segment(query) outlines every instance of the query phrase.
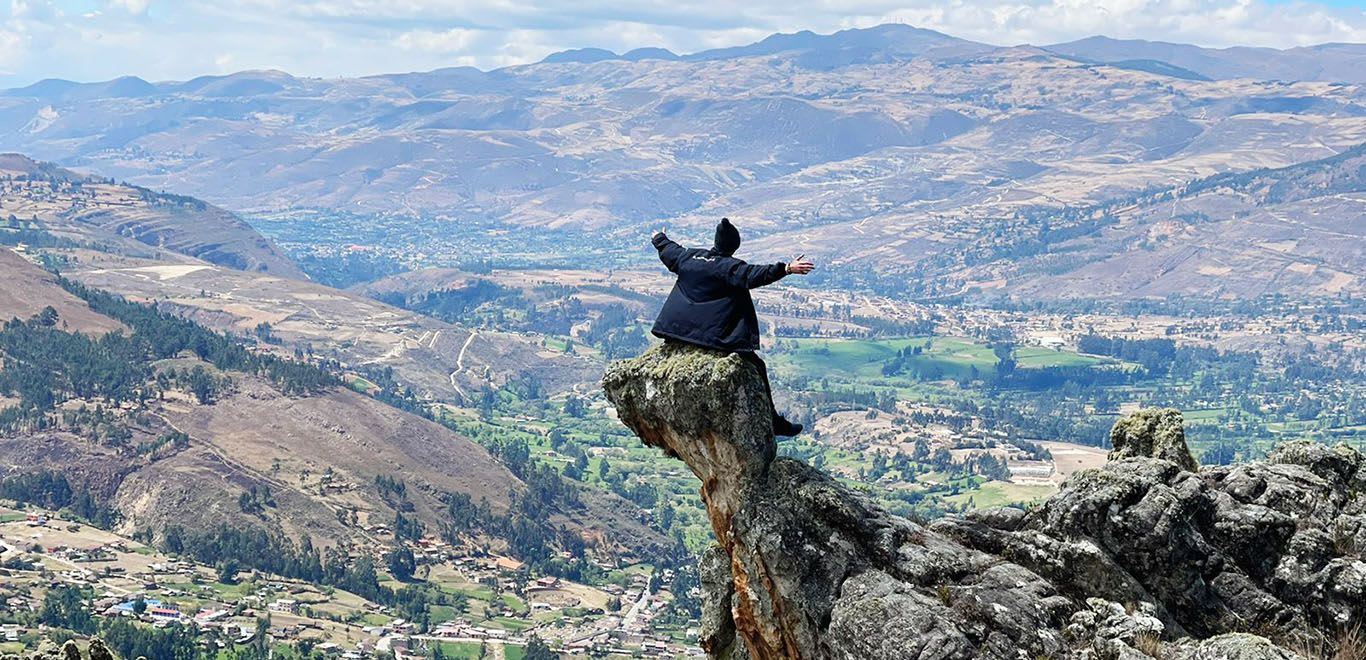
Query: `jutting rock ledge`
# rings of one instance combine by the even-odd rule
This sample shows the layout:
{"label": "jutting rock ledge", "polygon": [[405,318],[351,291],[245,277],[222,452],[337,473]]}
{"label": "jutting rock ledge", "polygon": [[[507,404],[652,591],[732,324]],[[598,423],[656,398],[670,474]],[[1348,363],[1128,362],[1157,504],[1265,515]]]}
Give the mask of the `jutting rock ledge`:
{"label": "jutting rock ledge", "polygon": [[703,557],[699,571],[704,593],[702,645],[712,659],[739,659],[1160,658],[1172,659],[1359,658],[1366,652],[1366,562],[1366,461],[1356,450],[1301,442],[1283,444],[1263,462],[1200,468],[1187,451],[1178,411],[1146,411],[1117,423],[1111,460],[1103,468],[1074,474],[1057,494],[1033,509],[995,508],[924,524],[894,516],[818,469],[776,454],[765,394],[756,371],[735,357],[696,348],[664,345],[608,368],[603,385],[621,420],[646,443],[684,461],[698,478],[718,544]]}

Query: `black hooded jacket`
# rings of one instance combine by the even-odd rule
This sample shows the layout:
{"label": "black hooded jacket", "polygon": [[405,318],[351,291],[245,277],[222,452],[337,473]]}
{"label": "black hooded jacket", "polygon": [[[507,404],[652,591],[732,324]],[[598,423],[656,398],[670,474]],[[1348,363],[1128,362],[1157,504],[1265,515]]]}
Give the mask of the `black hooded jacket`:
{"label": "black hooded jacket", "polygon": [[[726,220],[718,228],[718,242],[712,249],[688,249],[667,238],[661,231],[651,239],[664,265],[678,277],[652,329],[655,336],[727,351],[757,351],[760,346],[759,324],[749,290],[776,282],[787,274],[785,263],[751,265],[730,255],[738,247],[739,237]],[[723,228],[734,233],[733,240],[723,240]]]}

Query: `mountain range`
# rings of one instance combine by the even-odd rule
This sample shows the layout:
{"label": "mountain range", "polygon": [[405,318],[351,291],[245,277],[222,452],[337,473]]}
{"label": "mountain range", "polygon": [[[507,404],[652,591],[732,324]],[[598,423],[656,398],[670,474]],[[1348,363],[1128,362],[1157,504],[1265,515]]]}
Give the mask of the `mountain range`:
{"label": "mountain range", "polygon": [[1366,81],[1360,67],[1366,60],[1366,45],[1346,43],[1333,43],[1285,49],[1258,47],[1204,48],[1191,45],[1156,41],[1112,39],[1100,36],[1046,46],[1048,51],[1091,61],[1140,67],[1149,62],[1172,68],[1172,72],[1184,70],[1202,78],[1214,80],[1240,78],[1291,81],[1330,81],[1356,83]]}
{"label": "mountain range", "polygon": [[[1020,236],[1039,235],[1046,221],[1054,232],[1083,209],[1220,174],[1290,166],[1334,156],[1366,141],[1366,113],[1359,71],[1366,45],[1335,44],[1293,49],[1223,49],[1098,38],[1047,46],[992,46],[900,24],[826,34],[777,34],[751,45],[678,55],[662,50],[560,52],[539,63],[487,71],[465,68],[323,81],[264,70],[157,84],[130,77],[88,85],[50,79],[0,96],[0,146],[153,189],[171,189],[237,211],[279,213],[307,210],[387,218],[380,246],[411,255],[406,237],[457,236],[477,242],[470,223],[516,231],[557,230],[562,244],[586,243],[627,254],[639,253],[639,235],[662,222],[699,235],[722,214],[745,227],[754,258],[785,257],[801,251],[831,266],[829,286],[881,279],[879,286],[931,297],[977,291],[1050,291],[1043,280],[1011,266]],[[1360,239],[1362,207],[1350,188],[1336,191],[1334,233]],[[1134,258],[1135,245],[1101,235],[1084,263]],[[1331,263],[1327,280],[1358,282],[1361,262]],[[1297,215],[1284,223],[1283,245],[1306,245]],[[1279,253],[1298,269],[1317,264],[1294,246]],[[1017,280],[1001,281],[992,274],[1008,270]],[[1267,279],[1255,272],[1241,289]],[[1070,268],[1071,261],[1055,259],[1050,268]],[[1292,285],[1266,290],[1297,294]],[[1177,292],[1155,285],[1153,296]]]}
{"label": "mountain range", "polygon": [[[1168,42],[1094,36],[1078,40],[1041,46],[1041,50],[1087,62],[1100,63],[1201,80],[1242,78],[1290,81],[1332,81],[1358,83],[1366,81],[1359,67],[1366,58],[1366,44],[1334,43],[1284,49],[1264,47],[1211,48]],[[981,55],[1001,48],[987,44],[960,39],[935,31],[893,23],[868,29],[849,29],[825,36],[806,31],[790,34],[776,34],[750,45],[706,50],[683,56],[661,48],[639,48],[620,54],[596,47],[562,51],[548,56],[541,63],[662,60],[696,62],[754,56],[787,55],[807,68],[837,68],[848,64],[896,61],[920,56]]]}

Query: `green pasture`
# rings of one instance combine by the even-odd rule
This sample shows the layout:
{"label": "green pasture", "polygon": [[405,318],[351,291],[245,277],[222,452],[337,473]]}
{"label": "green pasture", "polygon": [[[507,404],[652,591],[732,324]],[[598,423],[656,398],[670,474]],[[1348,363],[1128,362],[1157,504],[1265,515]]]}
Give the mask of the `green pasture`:
{"label": "green pasture", "polygon": [[[842,380],[893,382],[905,379],[883,377],[882,366],[902,349],[920,347],[921,354],[907,356],[900,376],[927,379],[954,378],[972,376],[974,367],[978,376],[987,377],[994,374],[998,360],[990,347],[970,339],[949,337],[917,337],[897,339],[786,339],[783,344],[792,347],[774,356],[774,361],[781,373],[811,376],[832,376]],[[1064,350],[1030,346],[1016,348],[1016,358],[1019,368],[1036,368],[1114,364],[1111,360]]]}

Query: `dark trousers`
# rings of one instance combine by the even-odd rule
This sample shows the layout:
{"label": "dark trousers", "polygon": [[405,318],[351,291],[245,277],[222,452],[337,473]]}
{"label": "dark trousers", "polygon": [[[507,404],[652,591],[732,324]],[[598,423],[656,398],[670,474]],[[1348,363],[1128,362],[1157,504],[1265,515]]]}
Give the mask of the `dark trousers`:
{"label": "dark trousers", "polygon": [[[772,406],[773,398],[768,373],[765,362],[754,351],[738,351],[734,353],[743,360],[756,368],[761,376],[765,392],[769,397]],[[776,421],[780,416],[775,407],[773,409],[772,414]]]}

